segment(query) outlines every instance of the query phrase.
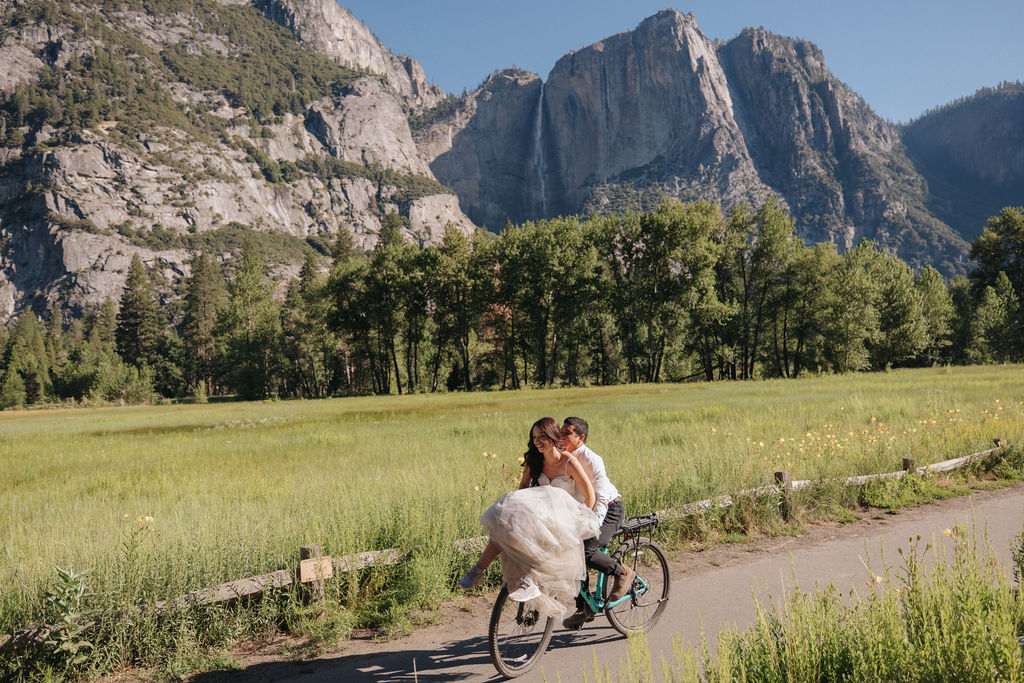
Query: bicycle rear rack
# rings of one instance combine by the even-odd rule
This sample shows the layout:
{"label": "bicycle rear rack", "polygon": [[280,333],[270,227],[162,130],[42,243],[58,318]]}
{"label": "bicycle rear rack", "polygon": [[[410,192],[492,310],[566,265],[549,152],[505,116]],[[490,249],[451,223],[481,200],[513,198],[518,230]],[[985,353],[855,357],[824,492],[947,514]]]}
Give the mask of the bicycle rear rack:
{"label": "bicycle rear rack", "polygon": [[626,520],[616,535],[628,540],[638,535],[642,532],[653,532],[657,527],[660,522],[655,512],[651,514],[631,517]]}

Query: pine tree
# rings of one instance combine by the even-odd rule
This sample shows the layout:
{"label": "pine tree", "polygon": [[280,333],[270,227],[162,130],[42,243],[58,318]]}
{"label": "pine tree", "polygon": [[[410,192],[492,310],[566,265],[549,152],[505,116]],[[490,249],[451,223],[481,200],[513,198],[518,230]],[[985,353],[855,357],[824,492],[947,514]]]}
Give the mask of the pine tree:
{"label": "pine tree", "polygon": [[3,396],[3,407],[41,403],[54,394],[50,372],[50,362],[46,347],[45,330],[33,312],[24,312],[18,319],[10,335],[5,353],[5,370],[0,380]]}
{"label": "pine tree", "polygon": [[977,348],[971,360],[978,362],[1007,362],[1021,359],[1020,331],[1016,323],[1019,312],[1018,299],[1008,276],[1001,271],[996,278],[994,286],[986,286],[983,292],[975,313],[975,327],[977,338]]}
{"label": "pine tree", "polygon": [[183,361],[186,385],[193,391],[201,390],[207,395],[216,394],[214,378],[220,347],[215,331],[219,314],[226,306],[228,297],[226,285],[219,265],[201,251],[190,260],[191,273],[187,279],[181,333],[181,339],[184,356]]}
{"label": "pine tree", "polygon": [[892,366],[901,366],[918,357],[928,344],[928,324],[924,313],[921,292],[915,283],[913,275],[908,265],[897,257],[875,252],[878,256],[869,268],[869,276],[875,288],[874,306],[878,313],[878,334],[870,345],[871,358],[874,369],[879,370]]}
{"label": "pine tree", "polygon": [[368,266],[369,262],[366,257],[357,257],[348,262],[334,264],[324,292],[329,298],[327,316],[329,327],[341,344],[343,387],[347,392],[366,391],[379,392],[382,381],[381,360],[372,339],[370,322],[366,313]]}
{"label": "pine tree", "polygon": [[118,352],[126,363],[137,365],[152,363],[159,347],[163,325],[154,290],[138,254],[133,257],[118,310],[115,338]]}
{"label": "pine tree", "polygon": [[975,286],[976,294],[980,295],[986,286],[995,286],[999,273],[1005,272],[1015,291],[1024,291],[1024,207],[1005,207],[999,214],[988,219],[987,224],[982,233],[972,244],[970,255],[977,265],[970,277]]}
{"label": "pine tree", "polygon": [[345,264],[351,262],[357,255],[355,246],[352,234],[346,226],[340,226],[332,249],[333,253],[333,265]]}
{"label": "pine tree", "polygon": [[90,337],[94,337],[96,341],[116,347],[116,338],[118,307],[116,302],[108,296],[98,310],[88,316],[87,332]]}
{"label": "pine tree", "polygon": [[219,318],[217,329],[224,342],[223,373],[228,384],[243,399],[263,399],[274,393],[275,374],[278,367],[278,351],[280,340],[280,319],[277,305],[272,298],[272,290],[264,275],[264,259],[250,240],[243,247],[240,266],[228,287],[229,301]]}
{"label": "pine tree", "polygon": [[0,409],[4,409],[23,406],[26,402],[26,389],[24,381],[18,369],[19,365],[17,354],[13,354],[8,357],[6,369],[0,376]]}

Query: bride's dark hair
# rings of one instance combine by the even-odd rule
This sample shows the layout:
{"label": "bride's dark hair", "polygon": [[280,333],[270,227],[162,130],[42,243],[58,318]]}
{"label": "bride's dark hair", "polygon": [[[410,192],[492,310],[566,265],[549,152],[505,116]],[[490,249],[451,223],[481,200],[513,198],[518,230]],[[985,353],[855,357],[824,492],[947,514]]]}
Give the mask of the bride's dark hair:
{"label": "bride's dark hair", "polygon": [[543,470],[544,456],[535,446],[533,438],[533,429],[540,428],[543,434],[552,440],[557,448],[564,449],[566,444],[556,420],[551,417],[544,417],[532,424],[528,445],[528,449],[524,455],[524,465],[529,467],[531,486],[538,486],[538,479]]}

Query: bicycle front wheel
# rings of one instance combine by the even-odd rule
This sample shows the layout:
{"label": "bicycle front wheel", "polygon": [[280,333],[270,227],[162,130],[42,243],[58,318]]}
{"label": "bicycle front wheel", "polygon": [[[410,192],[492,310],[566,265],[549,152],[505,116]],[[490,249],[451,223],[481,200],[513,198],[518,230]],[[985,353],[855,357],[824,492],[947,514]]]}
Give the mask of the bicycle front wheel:
{"label": "bicycle front wheel", "polygon": [[[613,628],[624,635],[629,635],[645,632],[659,619],[667,604],[670,588],[670,581],[668,564],[664,554],[660,547],[648,538],[637,538],[622,545],[615,553],[615,557],[625,566],[632,568],[636,574],[628,599],[611,608],[606,608],[606,615]],[[610,582],[606,582],[605,600],[610,589]]]}
{"label": "bicycle front wheel", "polygon": [[552,634],[555,620],[551,617],[542,616],[534,609],[529,608],[526,603],[519,603],[509,598],[507,587],[502,587],[493,608],[489,628],[489,648],[492,661],[499,673],[507,678],[514,678],[530,671],[547,648]]}

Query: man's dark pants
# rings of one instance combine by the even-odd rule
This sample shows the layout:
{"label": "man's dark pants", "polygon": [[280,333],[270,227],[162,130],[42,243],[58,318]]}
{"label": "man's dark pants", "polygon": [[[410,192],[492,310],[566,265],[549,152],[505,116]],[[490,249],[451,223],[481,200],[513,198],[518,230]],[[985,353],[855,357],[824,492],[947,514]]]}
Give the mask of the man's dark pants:
{"label": "man's dark pants", "polygon": [[[609,504],[607,512],[596,537],[589,538],[584,541],[584,552],[587,567],[601,572],[612,577],[618,569],[618,562],[609,555],[601,552],[600,548],[606,545],[620,528],[624,520],[624,509],[619,499]],[[582,597],[577,596],[576,605],[578,609],[583,609],[586,604]]]}

